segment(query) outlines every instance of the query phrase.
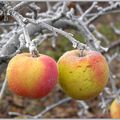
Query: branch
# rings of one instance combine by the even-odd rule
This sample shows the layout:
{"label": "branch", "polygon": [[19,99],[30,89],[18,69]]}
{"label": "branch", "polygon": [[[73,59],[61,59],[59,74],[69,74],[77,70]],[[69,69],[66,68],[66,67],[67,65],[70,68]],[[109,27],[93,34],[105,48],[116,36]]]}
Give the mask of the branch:
{"label": "branch", "polygon": [[81,15],[79,19],[84,19],[89,12],[93,9],[98,2],[93,2],[91,6],[89,7],[91,8],[89,8]]}
{"label": "branch", "polygon": [[47,107],[46,108],[46,109],[41,112],[41,113],[31,118],[37,119],[40,118],[46,113],[56,107],[64,103],[72,100],[72,98],[68,98],[70,97],[63,99],[54,104]]}
{"label": "branch", "polygon": [[21,2],[17,4],[17,5],[13,7],[13,10],[19,10],[25,5],[27,5],[31,3],[33,1],[23,1],[25,2]]}
{"label": "branch", "polygon": [[7,84],[7,79],[6,76],[2,86],[0,93],[0,102],[4,94]]}
{"label": "branch", "polygon": [[112,11],[118,7],[119,5],[120,7],[120,2],[116,2],[115,4],[111,4],[110,6],[104,8],[98,12],[86,22],[86,24],[90,24],[91,23],[97,19],[104,14],[108,12]]}
{"label": "branch", "polygon": [[62,35],[67,38],[69,39],[67,40],[71,40],[70,41],[73,45],[74,48],[83,49],[88,49],[88,48],[85,44],[81,43],[72,37],[71,34],[68,33],[60,29],[54,27],[42,22],[41,25],[45,28],[52,31],[56,32]]}
{"label": "branch", "polygon": [[48,11],[51,11],[52,8],[50,2],[48,1],[46,1],[46,3]]}
{"label": "branch", "polygon": [[101,51],[102,54],[108,53],[109,51],[115,48],[120,46],[120,40],[117,40],[113,42],[108,46],[108,50],[106,51]]}

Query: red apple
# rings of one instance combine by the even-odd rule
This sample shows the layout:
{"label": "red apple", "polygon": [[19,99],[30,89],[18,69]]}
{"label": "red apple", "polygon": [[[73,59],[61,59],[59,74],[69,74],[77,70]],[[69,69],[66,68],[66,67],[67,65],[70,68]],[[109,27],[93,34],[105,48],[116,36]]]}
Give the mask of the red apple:
{"label": "red apple", "polygon": [[62,88],[67,94],[73,98],[83,100],[92,98],[98,96],[100,92],[102,92],[108,81],[109,74],[109,70],[108,65],[106,60],[102,54],[96,51],[92,51],[86,50],[83,51],[79,50],[71,50],[73,51],[69,51],[64,54],[61,57],[58,62],[59,78],[59,82]]}
{"label": "red apple", "polygon": [[19,54],[12,58],[9,63],[7,69],[7,73],[8,85],[11,91],[17,94],[18,95],[33,98],[41,98],[47,95],[53,89],[57,82],[58,76],[58,71],[57,66],[55,60],[54,60],[50,57],[46,55],[40,54],[40,56],[38,57],[33,57],[28,53],[21,53],[23,54]]}

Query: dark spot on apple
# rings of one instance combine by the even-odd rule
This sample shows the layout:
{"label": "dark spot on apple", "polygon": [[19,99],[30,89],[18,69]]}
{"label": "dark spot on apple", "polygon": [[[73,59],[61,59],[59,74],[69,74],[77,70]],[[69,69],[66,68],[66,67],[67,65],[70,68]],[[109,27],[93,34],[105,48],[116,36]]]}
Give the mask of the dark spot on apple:
{"label": "dark spot on apple", "polygon": [[81,67],[79,64],[77,67]]}
{"label": "dark spot on apple", "polygon": [[73,73],[71,70],[69,73]]}
{"label": "dark spot on apple", "polygon": [[88,79],[83,80],[86,81],[88,81]]}
{"label": "dark spot on apple", "polygon": [[86,72],[86,69],[84,69],[83,72]]}
{"label": "dark spot on apple", "polygon": [[86,67],[91,67],[91,65],[87,65]]}
{"label": "dark spot on apple", "polygon": [[83,89],[79,88],[80,91],[83,91],[81,90]]}

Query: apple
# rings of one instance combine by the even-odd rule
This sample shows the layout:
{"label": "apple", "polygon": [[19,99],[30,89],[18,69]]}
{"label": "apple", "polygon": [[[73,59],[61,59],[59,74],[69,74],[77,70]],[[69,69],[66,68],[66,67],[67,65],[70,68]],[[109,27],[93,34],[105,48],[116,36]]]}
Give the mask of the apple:
{"label": "apple", "polygon": [[96,51],[88,50],[73,50],[69,51],[62,55],[58,61],[59,80],[59,83],[62,88],[67,94],[73,98],[81,100],[86,100],[97,96],[103,90],[106,85],[108,81],[109,73],[109,68],[106,60],[102,54]]}
{"label": "apple", "polygon": [[57,82],[58,76],[58,72],[57,65],[55,61],[55,60],[50,57],[46,55],[40,54],[39,57],[32,57],[32,55],[28,53],[21,53],[23,54],[18,54],[10,60],[10,61],[7,68],[7,74],[6,72],[8,82],[8,86],[10,90],[18,95],[27,97],[32,98],[41,98],[47,95],[53,89]]}
{"label": "apple", "polygon": [[111,118],[120,118],[120,99],[119,102],[116,98],[115,100],[113,100],[112,104],[110,106],[110,112]]}

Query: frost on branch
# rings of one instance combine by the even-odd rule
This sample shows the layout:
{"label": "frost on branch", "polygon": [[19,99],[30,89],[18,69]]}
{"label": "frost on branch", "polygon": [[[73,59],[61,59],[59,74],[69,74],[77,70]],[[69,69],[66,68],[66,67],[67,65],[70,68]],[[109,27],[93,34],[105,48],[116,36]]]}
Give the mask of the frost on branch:
{"label": "frost on branch", "polygon": [[[71,44],[73,48],[85,50],[83,49],[89,49],[98,51],[104,54],[108,61],[111,70],[111,63],[114,59],[118,58],[120,59],[119,49],[120,43],[120,39],[112,43],[108,40],[108,38],[97,30],[97,28],[94,23],[99,17],[111,13],[115,13],[119,12],[120,6],[120,2],[106,2],[106,7],[98,2],[91,2],[87,7],[87,9],[83,9],[82,6],[88,4],[84,2],[77,2],[61,1],[53,3],[48,1],[49,2],[44,2],[47,8],[44,8],[44,12],[41,8],[45,6],[40,5],[40,2],[23,1],[21,2],[14,2],[0,1],[0,16],[2,16],[2,20],[0,22],[0,30],[1,28],[0,35],[0,73],[2,73],[4,69],[6,69],[8,61],[14,56],[19,53],[24,49],[27,48],[32,55],[34,56],[39,54],[38,47],[40,44],[49,38],[51,44],[53,48],[57,47],[57,38],[60,36],[64,36]],[[110,79],[109,83],[110,85],[105,88],[103,93],[100,94],[99,102],[98,106],[102,109],[104,113],[108,110],[108,106],[110,102],[120,94],[120,90],[117,89],[115,82],[115,76],[111,71],[110,75]],[[78,106],[83,109],[78,114],[84,118],[89,112],[90,105],[86,102],[82,101],[78,101]],[[57,101],[59,102],[52,105],[52,106],[48,107],[39,114],[32,118],[38,118],[56,106],[72,99],[66,98],[65,100]],[[79,40],[75,38],[74,34],[65,30],[70,29],[76,30],[78,34],[83,36],[84,40],[84,43],[80,42]],[[113,21],[110,26],[115,34],[120,35],[120,30],[116,27]],[[6,78],[2,85],[0,95],[1,100],[4,93],[6,84]],[[111,54],[107,54],[113,49],[118,49],[115,51]],[[10,112],[12,114],[16,114],[21,117],[21,114],[14,113]],[[21,13],[22,9],[24,12],[24,14]],[[106,44],[103,47],[102,43]]]}

